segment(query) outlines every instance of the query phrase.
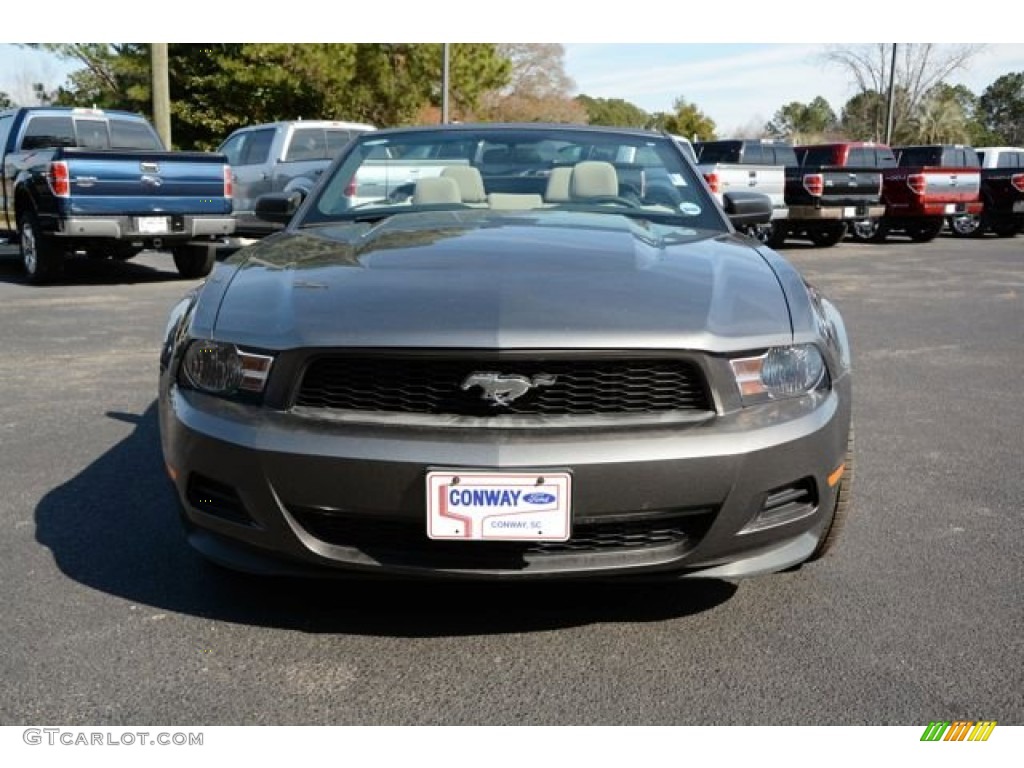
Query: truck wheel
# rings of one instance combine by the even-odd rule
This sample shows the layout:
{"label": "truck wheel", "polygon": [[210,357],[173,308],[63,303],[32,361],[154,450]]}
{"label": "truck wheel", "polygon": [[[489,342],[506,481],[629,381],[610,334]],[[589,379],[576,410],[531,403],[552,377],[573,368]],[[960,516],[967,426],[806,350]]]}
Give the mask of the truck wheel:
{"label": "truck wheel", "polygon": [[31,211],[23,211],[18,219],[19,246],[24,270],[30,282],[34,284],[45,284],[59,277],[63,269],[63,251],[52,239],[41,232],[36,215]]}
{"label": "truck wheel", "polygon": [[773,239],[777,237],[778,227],[771,223],[763,224],[752,225],[746,228],[745,233],[762,244],[772,246]]}
{"label": "truck wheel", "polygon": [[998,237],[1007,238],[1014,237],[1020,229],[1020,228],[1017,222],[1011,219],[992,224],[992,230]]}
{"label": "truck wheel", "polygon": [[769,224],[770,232],[767,237],[766,245],[774,249],[781,248],[785,243],[787,237],[790,233],[788,227],[774,222]]}
{"label": "truck wheel", "polygon": [[949,217],[948,223],[951,234],[957,237],[981,237],[985,231],[985,227],[980,216],[968,214]]}
{"label": "truck wheel", "polygon": [[881,243],[885,242],[888,232],[888,227],[885,222],[879,219],[865,219],[854,222],[852,227],[850,233],[854,240],[861,242]]}
{"label": "truck wheel", "polygon": [[840,224],[832,226],[822,227],[810,230],[808,234],[811,241],[817,247],[831,247],[836,245],[845,237],[847,229],[845,224]]}
{"label": "truck wheel", "polygon": [[193,279],[207,276],[211,271],[216,260],[216,248],[211,245],[185,245],[174,247],[173,252],[173,258],[180,277],[188,279]]}
{"label": "truck wheel", "polygon": [[907,234],[913,242],[928,242],[935,239],[943,229],[945,223],[942,218],[936,218],[927,220],[921,223],[909,225],[905,228]]}

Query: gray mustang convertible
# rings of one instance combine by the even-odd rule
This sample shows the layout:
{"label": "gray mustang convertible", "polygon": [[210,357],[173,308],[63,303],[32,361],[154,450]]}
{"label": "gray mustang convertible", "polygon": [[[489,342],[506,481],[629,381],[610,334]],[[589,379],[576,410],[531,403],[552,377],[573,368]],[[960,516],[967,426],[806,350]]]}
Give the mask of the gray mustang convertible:
{"label": "gray mustang convertible", "polygon": [[832,547],[847,511],[852,473],[850,350],[837,309],[776,253],[734,230],[769,218],[771,203],[757,195],[733,193],[721,209],[671,136],[643,131],[543,125],[458,125],[373,132],[350,143],[305,200],[270,194],[257,201],[258,216],[287,224],[283,231],[236,253],[173,309],[162,348],[159,401],[162,447],[190,543],[209,559],[239,570],[284,574],[372,573],[406,577],[527,579],[640,576],[737,578],[781,570],[818,558]]}

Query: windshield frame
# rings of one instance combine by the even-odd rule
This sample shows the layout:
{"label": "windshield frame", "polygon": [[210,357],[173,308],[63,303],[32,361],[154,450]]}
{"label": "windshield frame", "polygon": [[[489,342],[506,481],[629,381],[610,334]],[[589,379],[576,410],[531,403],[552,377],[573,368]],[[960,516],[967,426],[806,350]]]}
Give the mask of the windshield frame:
{"label": "windshield frame", "polygon": [[[401,214],[435,210],[488,210],[493,214],[541,214],[551,209],[623,214],[664,224],[728,233],[735,230],[683,149],[669,135],[655,132],[566,125],[506,124],[434,126],[373,131],[356,137],[328,168],[287,226],[292,229],[379,219]],[[437,175],[449,165],[467,165],[478,169],[485,183],[487,200],[474,204],[462,202],[426,205],[392,201],[378,197],[362,202],[356,171],[378,159],[391,168],[402,166],[402,158],[389,155],[404,148],[418,156],[404,165],[427,164],[429,175]],[[625,202],[600,198],[551,201],[542,194],[554,168],[571,168],[586,160],[604,161],[614,167],[620,187],[634,190],[638,185],[630,182],[638,176],[644,197]],[[492,194],[518,194],[537,199],[538,204],[521,210],[490,208]],[[391,196],[400,185],[411,195],[412,185],[407,181],[384,189]],[[617,155],[606,162],[600,150],[615,150]],[[497,158],[499,147],[508,147],[507,157]],[[423,156],[428,145],[436,150],[430,158]],[[525,149],[521,157],[514,156],[518,147]],[[508,160],[503,174],[499,159]]]}

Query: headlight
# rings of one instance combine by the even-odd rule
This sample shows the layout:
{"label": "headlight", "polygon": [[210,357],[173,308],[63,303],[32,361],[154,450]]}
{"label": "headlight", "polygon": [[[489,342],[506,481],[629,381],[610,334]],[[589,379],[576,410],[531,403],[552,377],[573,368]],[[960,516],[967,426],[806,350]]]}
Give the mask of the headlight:
{"label": "headlight", "polygon": [[813,343],[782,347],[773,347],[760,356],[732,359],[730,363],[744,403],[749,404],[768,400],[802,395],[817,388],[826,381],[826,366],[820,351]]}
{"label": "headlight", "polygon": [[183,358],[181,372],[185,384],[199,390],[213,394],[229,395],[239,391],[263,392],[274,357],[241,351],[233,344],[207,340],[196,340],[191,342]]}

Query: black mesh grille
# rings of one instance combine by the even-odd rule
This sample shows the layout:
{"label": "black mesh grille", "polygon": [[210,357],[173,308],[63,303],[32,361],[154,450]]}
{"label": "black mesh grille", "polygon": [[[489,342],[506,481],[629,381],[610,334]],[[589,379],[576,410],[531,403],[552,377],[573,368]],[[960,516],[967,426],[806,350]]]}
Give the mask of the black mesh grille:
{"label": "black mesh grille", "polygon": [[713,509],[698,509],[656,513],[645,512],[632,519],[616,519],[605,522],[595,520],[574,524],[571,538],[564,542],[502,542],[484,541],[466,542],[430,540],[426,533],[426,521],[383,519],[369,516],[291,506],[289,511],[300,525],[316,538],[334,545],[354,547],[383,560],[393,559],[414,560],[419,564],[446,567],[506,568],[524,565],[526,558],[645,549],[655,547],[676,546],[682,551],[692,548],[707,530],[714,515]]}
{"label": "black mesh grille", "polygon": [[[332,356],[315,359],[305,371],[295,405],[361,411],[484,417],[509,414],[572,415],[639,414],[679,411],[711,410],[711,401],[700,368],[691,361],[670,359],[586,360],[522,360],[349,358]],[[522,377],[536,386],[504,406],[483,400],[483,386],[461,387],[476,372]]]}

